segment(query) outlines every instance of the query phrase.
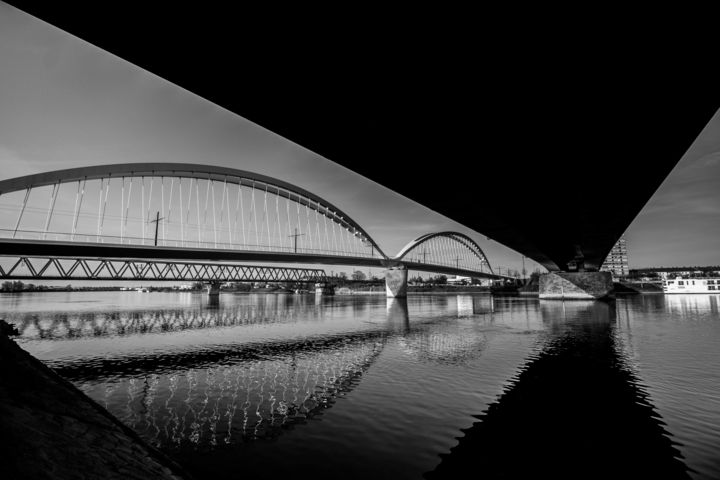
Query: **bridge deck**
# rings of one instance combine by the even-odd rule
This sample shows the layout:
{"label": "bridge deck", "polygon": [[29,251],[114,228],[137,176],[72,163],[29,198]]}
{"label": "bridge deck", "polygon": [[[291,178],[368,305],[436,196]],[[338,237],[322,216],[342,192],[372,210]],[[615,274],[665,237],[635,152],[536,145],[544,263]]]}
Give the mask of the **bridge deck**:
{"label": "bridge deck", "polygon": [[[4,256],[57,257],[76,259],[108,259],[134,261],[161,260],[178,260],[224,262],[251,262],[336,265],[385,268],[396,265],[397,261],[368,257],[346,256],[281,252],[232,250],[133,245],[102,244],[86,242],[68,242],[44,240],[30,240],[0,239],[0,251]],[[483,272],[478,272],[439,265],[433,265],[402,261],[409,270],[427,271],[443,274],[493,279],[504,279],[509,277]]]}

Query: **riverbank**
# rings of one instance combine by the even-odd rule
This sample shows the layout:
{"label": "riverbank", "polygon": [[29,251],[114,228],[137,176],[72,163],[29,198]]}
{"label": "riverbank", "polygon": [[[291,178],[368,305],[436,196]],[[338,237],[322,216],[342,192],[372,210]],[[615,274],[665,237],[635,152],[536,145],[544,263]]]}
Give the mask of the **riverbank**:
{"label": "riverbank", "polygon": [[0,429],[0,458],[2,462],[2,477],[16,479],[96,479],[100,480],[149,479],[181,480],[191,478],[181,467],[145,442],[106,410],[21,348],[7,336],[12,331],[8,324],[0,320]]}

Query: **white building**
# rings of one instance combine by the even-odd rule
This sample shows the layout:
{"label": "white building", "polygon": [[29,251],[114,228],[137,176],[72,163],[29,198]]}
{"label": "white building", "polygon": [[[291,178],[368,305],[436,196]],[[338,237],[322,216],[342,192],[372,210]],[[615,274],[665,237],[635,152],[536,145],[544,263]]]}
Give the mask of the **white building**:
{"label": "white building", "polygon": [[447,278],[447,283],[450,284],[460,284],[464,282],[467,284],[471,284],[471,277],[460,276],[456,276],[453,278]]}

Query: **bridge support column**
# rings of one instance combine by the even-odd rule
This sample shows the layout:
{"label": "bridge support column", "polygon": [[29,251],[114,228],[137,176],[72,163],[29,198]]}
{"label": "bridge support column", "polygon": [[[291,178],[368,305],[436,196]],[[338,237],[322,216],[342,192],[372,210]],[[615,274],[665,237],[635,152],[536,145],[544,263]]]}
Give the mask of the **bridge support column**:
{"label": "bridge support column", "polygon": [[402,298],[407,296],[407,287],[408,271],[405,266],[399,266],[397,267],[392,267],[385,271],[386,293],[387,297],[391,297]]}
{"label": "bridge support column", "polygon": [[611,295],[613,290],[612,276],[610,272],[553,272],[541,276],[539,283],[539,299],[598,299],[607,297]]}
{"label": "bridge support column", "polygon": [[218,298],[220,293],[220,288],[221,282],[209,282],[206,286],[206,288],[208,295],[211,299],[214,298]]}
{"label": "bridge support column", "polygon": [[315,286],[315,294],[318,295],[334,295],[334,288],[332,285],[325,283],[320,282],[322,283],[316,283]]}

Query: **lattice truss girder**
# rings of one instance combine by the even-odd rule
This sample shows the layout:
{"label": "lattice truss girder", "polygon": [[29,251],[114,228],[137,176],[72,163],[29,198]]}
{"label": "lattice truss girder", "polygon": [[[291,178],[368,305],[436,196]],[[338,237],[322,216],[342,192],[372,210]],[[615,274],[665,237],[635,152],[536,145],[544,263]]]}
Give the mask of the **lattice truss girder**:
{"label": "lattice truss girder", "polygon": [[9,257],[5,256],[0,258],[0,279],[15,280],[33,279],[40,280],[140,280],[167,281],[216,281],[220,282],[239,281],[302,282],[322,282],[327,279],[324,270],[318,269],[257,266],[247,265],[127,259],[68,258],[60,257],[33,257],[23,256]]}
{"label": "lattice truss girder", "polygon": [[151,245],[192,248],[208,248],[370,257],[385,257],[377,245],[361,227],[344,213],[322,198],[286,182],[250,172],[224,168],[186,164],[126,164],[64,170],[0,181],[0,237],[22,239],[88,242],[133,245]]}

